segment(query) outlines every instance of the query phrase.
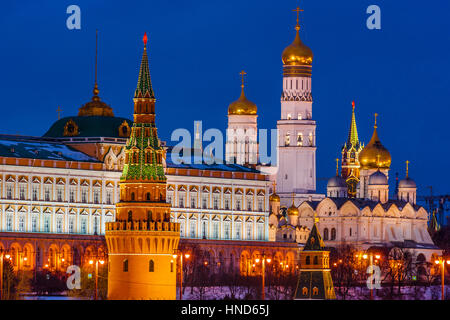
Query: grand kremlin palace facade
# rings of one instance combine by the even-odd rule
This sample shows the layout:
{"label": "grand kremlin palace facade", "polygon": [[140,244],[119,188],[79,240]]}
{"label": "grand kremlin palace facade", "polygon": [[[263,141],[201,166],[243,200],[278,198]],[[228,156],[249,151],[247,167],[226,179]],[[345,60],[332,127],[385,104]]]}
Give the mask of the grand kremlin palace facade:
{"label": "grand kremlin palace facade", "polygon": [[[242,80],[240,97],[229,105],[225,164],[175,164],[172,160],[170,147],[165,147],[166,153],[160,154],[167,179],[166,198],[171,205],[170,221],[180,223],[181,247],[188,251],[197,248],[208,253],[211,266],[232,266],[245,273],[255,257],[263,253],[291,269],[298,263],[299,252],[313,227],[315,216],[319,217],[318,227],[326,245],[337,246],[342,243],[350,243],[362,250],[378,247],[391,248],[395,246],[407,248],[430,259],[441,251],[433,244],[427,230],[428,215],[424,208],[416,205],[416,184],[407,176],[400,183],[394,199],[389,199],[388,173],[391,160],[389,153],[379,140],[375,126],[374,135],[366,147],[358,139],[353,111],[349,138],[342,151],[342,171],[328,181],[327,196],[316,193],[316,123],[312,115],[311,69],[313,53],[300,39],[297,20],[295,40],[283,50],[283,89],[281,99],[281,116],[278,125],[277,168],[250,164],[257,156],[257,106],[246,97]],[[100,99],[96,80],[92,99],[79,109],[78,115],[58,119],[42,137],[0,135],[0,249],[9,251],[15,270],[58,270],[64,272],[69,265],[86,263],[91,257],[106,255],[105,223],[115,221],[117,203],[120,195],[119,182],[126,158],[125,145],[133,127],[131,120],[114,116],[113,109]],[[138,86],[142,86],[154,96],[145,49],[139,72]],[[250,134],[241,136],[239,129]]]}

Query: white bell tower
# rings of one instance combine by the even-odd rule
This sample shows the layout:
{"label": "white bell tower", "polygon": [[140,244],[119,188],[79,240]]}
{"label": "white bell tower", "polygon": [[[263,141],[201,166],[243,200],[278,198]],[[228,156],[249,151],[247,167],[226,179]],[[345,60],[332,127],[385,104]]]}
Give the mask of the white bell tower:
{"label": "white bell tower", "polygon": [[297,15],[296,36],[292,44],[285,48],[282,55],[283,67],[283,90],[281,98],[281,119],[277,121],[278,137],[277,159],[278,169],[276,180],[279,194],[282,199],[282,205],[289,205],[293,192],[296,205],[305,200],[320,199],[324,196],[315,194],[316,190],[316,122],[312,116],[312,89],[311,82],[313,54],[310,48],[303,44],[299,35],[300,29],[298,15],[301,10],[296,8]]}

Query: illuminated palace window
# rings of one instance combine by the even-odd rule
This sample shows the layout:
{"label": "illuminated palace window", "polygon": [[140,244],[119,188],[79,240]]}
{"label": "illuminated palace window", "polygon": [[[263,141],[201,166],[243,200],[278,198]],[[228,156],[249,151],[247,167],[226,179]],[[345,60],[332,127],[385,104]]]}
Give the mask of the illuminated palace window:
{"label": "illuminated palace window", "polygon": [[247,223],[246,226],[246,238],[247,240],[251,240],[252,238],[252,225],[251,223]]}
{"label": "illuminated palace window", "polygon": [[32,232],[37,232],[37,217],[35,216],[33,216],[31,220]]}
{"label": "illuminated palace window", "polygon": [[219,222],[215,221],[213,223],[213,237],[214,239],[218,239],[219,237]]}
{"label": "illuminated palace window", "polygon": [[13,186],[9,184],[8,184],[6,188],[7,194],[7,199],[12,199],[13,195],[12,197],[13,191]]}
{"label": "illuminated palace window", "polygon": [[19,188],[19,199],[21,200],[25,200],[25,188],[27,188],[23,185],[22,184]]}
{"label": "illuminated palace window", "polygon": [[12,231],[13,221],[13,219],[11,215],[8,215],[6,221],[6,227],[7,231]]}
{"label": "illuminated palace window", "polygon": [[32,190],[32,199],[33,201],[37,201],[38,199],[38,188],[40,187],[33,185]]}
{"label": "illuminated palace window", "polygon": [[50,217],[48,216],[47,215],[44,219],[44,232],[50,232]]}
{"label": "illuminated palace window", "polygon": [[196,221],[190,221],[190,236],[191,238],[195,238],[196,234]]}
{"label": "illuminated palace window", "polygon": [[257,239],[260,240],[264,240],[264,225],[262,223],[258,223],[260,224],[257,224]]}
{"label": "illuminated palace window", "polygon": [[24,230],[25,232],[25,218],[22,216],[20,216],[19,219],[19,231],[23,232]]}
{"label": "illuminated palace window", "polygon": [[226,240],[230,239],[230,222],[225,222],[224,225],[224,235],[225,239],[228,239]]}
{"label": "illuminated palace window", "polygon": [[240,240],[241,238],[241,223],[236,223],[235,226],[235,236],[236,240]]}

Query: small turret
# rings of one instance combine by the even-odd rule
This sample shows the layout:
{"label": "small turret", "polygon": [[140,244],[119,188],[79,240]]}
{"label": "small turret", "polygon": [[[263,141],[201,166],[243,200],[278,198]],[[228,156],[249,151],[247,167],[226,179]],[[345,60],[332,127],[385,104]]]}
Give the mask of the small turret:
{"label": "small turret", "polygon": [[410,161],[406,160],[406,175],[404,179],[400,180],[399,184],[398,185],[398,199],[404,201],[414,204],[416,203],[416,197],[417,187],[415,181],[409,177],[409,165]]}

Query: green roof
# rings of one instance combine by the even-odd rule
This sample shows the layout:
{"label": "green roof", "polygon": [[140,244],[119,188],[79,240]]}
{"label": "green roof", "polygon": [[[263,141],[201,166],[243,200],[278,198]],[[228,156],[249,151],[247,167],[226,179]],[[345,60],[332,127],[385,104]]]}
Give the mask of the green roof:
{"label": "green roof", "polygon": [[325,246],[321,236],[317,228],[317,226],[315,222],[312,229],[313,230],[311,230],[307,241],[304,247],[303,251],[323,251],[325,248]]}
{"label": "green roof", "polygon": [[126,118],[116,117],[88,116],[90,117],[80,116],[75,116],[73,117],[65,117],[55,122],[43,136],[43,137],[64,138],[64,128],[67,122],[70,120],[74,121],[78,127],[79,134],[73,137],[120,137],[119,132],[119,128],[124,121],[127,122],[129,127],[131,128],[134,122]]}

